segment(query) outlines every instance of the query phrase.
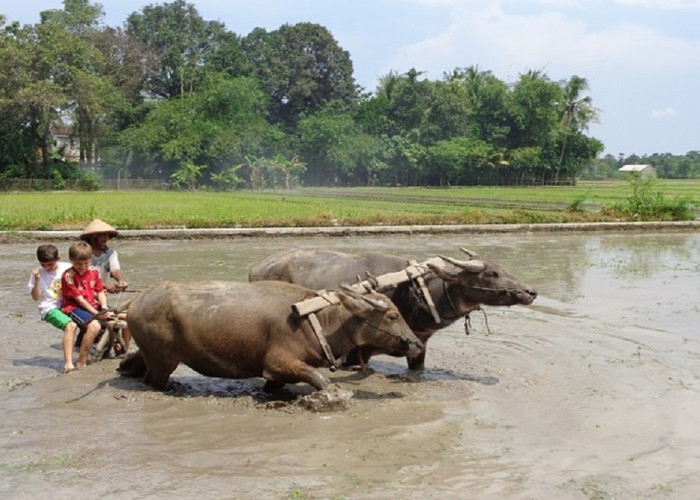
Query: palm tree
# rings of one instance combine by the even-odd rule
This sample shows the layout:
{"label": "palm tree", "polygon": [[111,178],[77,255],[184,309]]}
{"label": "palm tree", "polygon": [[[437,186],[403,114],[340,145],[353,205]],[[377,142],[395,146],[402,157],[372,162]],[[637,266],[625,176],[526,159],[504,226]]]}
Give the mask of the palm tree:
{"label": "palm tree", "polygon": [[393,95],[394,91],[401,77],[398,73],[399,72],[391,71],[383,76],[379,77],[379,84],[377,90],[377,96],[383,96],[387,101],[390,105],[392,103]]}
{"label": "palm tree", "polygon": [[589,96],[581,97],[582,93],[588,90],[588,83],[586,79],[577,75],[573,75],[568,81],[561,83],[564,94],[564,101],[560,107],[561,119],[560,124],[561,128],[562,140],[559,162],[557,167],[555,181],[558,180],[559,172],[563,166],[567,143],[568,138],[571,133],[587,130],[590,122],[596,123],[599,121],[598,110],[592,106],[592,98]]}

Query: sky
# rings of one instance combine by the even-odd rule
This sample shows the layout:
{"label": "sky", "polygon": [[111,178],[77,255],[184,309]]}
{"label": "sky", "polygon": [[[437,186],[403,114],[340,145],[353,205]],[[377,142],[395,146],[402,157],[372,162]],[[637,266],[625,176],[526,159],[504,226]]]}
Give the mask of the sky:
{"label": "sky", "polygon": [[[378,78],[392,71],[404,73],[413,67],[427,79],[438,80],[456,68],[475,66],[510,84],[516,82],[520,73],[538,69],[554,81],[567,80],[576,74],[589,82],[588,94],[599,112],[600,122],[591,125],[586,133],[601,140],[605,146],[604,154],[621,155],[667,153],[679,155],[700,149],[700,0],[260,0],[189,0],[204,19],[223,22],[228,30],[244,36],[257,27],[272,31],[283,25],[310,22],[327,27],[341,48],[350,52],[356,81],[368,91],[376,90]],[[42,10],[63,8],[63,0],[0,0],[0,14],[5,15],[6,22],[37,23]],[[128,16],[147,5],[167,3],[163,1],[133,0],[93,1],[102,4],[105,12],[103,24],[120,28]]]}

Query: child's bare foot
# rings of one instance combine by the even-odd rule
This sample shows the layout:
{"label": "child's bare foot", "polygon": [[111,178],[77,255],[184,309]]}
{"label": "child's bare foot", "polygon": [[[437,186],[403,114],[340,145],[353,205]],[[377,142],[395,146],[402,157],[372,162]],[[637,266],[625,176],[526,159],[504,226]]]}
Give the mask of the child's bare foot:
{"label": "child's bare foot", "polygon": [[75,370],[77,368],[72,364],[64,366],[64,372],[62,373],[66,374],[70,372]]}
{"label": "child's bare foot", "polygon": [[75,367],[76,369],[80,369],[84,368],[87,364],[87,359],[85,358],[86,359],[79,358],[77,362]]}

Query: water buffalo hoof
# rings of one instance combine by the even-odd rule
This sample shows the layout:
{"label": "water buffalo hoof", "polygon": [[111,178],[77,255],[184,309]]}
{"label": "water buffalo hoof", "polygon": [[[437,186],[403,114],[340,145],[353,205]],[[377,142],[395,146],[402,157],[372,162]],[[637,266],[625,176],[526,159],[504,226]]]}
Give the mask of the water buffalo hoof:
{"label": "water buffalo hoof", "polygon": [[146,366],[142,355],[138,351],[127,356],[118,366],[117,371],[120,375],[128,377],[143,377],[146,373]]}
{"label": "water buffalo hoof", "polygon": [[266,381],[266,382],[263,388],[263,391],[267,393],[277,392],[281,390],[284,386],[285,384],[284,382],[274,381]]}

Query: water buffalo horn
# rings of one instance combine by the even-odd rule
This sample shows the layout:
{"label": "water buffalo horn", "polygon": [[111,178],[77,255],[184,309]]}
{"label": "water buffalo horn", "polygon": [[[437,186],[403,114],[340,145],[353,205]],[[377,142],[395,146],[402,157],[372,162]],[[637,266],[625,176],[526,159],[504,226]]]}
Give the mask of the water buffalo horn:
{"label": "water buffalo horn", "polygon": [[472,259],[477,257],[478,255],[478,254],[467,249],[463,247],[460,247],[460,250],[466,254]]}
{"label": "water buffalo horn", "polygon": [[362,298],[376,309],[380,311],[386,311],[388,310],[388,306],[384,301],[376,299],[363,295]]}
{"label": "water buffalo horn", "polygon": [[345,283],[341,283],[340,287],[344,293],[349,296],[356,299],[360,299],[361,298],[361,294],[349,285]]}
{"label": "water buffalo horn", "polygon": [[368,271],[366,271],[366,279],[370,284],[372,287],[377,288],[378,286],[378,282],[375,276],[374,276]]}
{"label": "water buffalo horn", "polygon": [[470,272],[478,272],[482,271],[485,267],[484,261],[476,260],[464,261],[441,255],[440,257],[444,260],[454,265],[455,266]]}

